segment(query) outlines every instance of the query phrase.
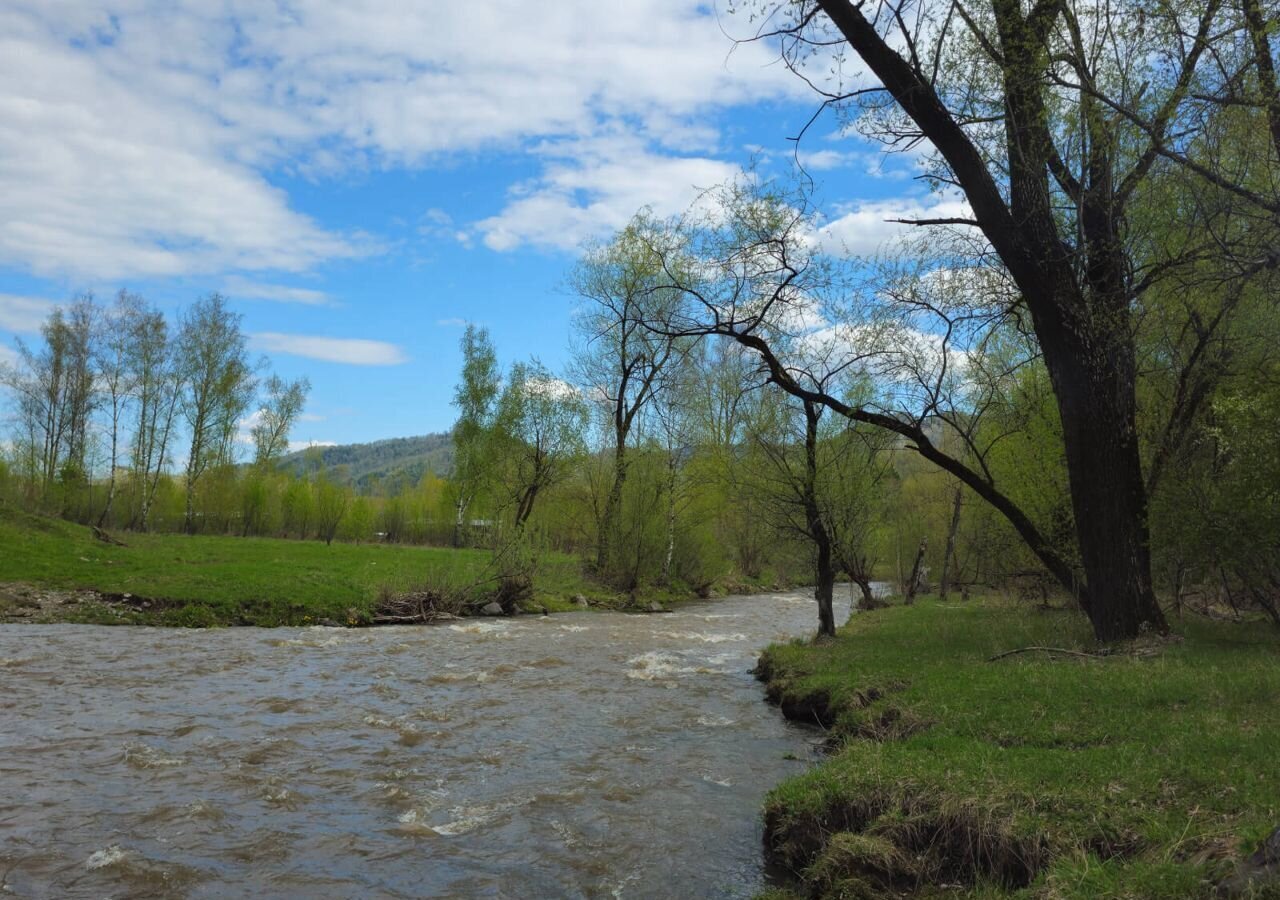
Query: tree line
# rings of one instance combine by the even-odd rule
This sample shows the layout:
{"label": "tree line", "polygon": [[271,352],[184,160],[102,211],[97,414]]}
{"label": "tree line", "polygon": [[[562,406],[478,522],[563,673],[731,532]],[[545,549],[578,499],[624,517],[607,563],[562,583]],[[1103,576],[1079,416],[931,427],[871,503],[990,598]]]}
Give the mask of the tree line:
{"label": "tree line", "polygon": [[[238,477],[234,468],[250,450],[254,471],[266,474],[289,449],[288,435],[303,409],[310,386],[305,378],[289,381],[275,374],[264,375],[267,361],[250,359],[240,318],[216,292],[198,300],[180,314],[175,325],[141,296],[123,290],[106,306],[87,294],[54,311],[41,327],[37,345],[19,342],[17,364],[0,367],[0,376],[12,399],[13,425],[1,473],[8,488],[27,507],[103,527],[108,525],[145,531],[157,526],[189,533],[208,530],[219,515],[205,501]],[[256,513],[251,491],[245,491],[241,507],[246,529]]]}

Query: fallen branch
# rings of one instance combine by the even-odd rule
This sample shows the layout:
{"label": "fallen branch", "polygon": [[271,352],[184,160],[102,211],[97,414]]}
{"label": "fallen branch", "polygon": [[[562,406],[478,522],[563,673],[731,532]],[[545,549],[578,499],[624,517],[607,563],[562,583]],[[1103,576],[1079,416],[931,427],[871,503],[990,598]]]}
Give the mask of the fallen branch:
{"label": "fallen branch", "polygon": [[115,546],[126,547],[127,545],[122,541],[113,537],[104,530],[97,526],[90,526],[93,534],[96,539],[102,542]]}
{"label": "fallen branch", "polygon": [[1093,652],[1077,651],[1068,649],[1040,646],[1029,646],[1003,652],[989,658],[987,662],[993,662],[1014,655],[1029,652],[1042,652],[1067,655],[1092,659],[1103,658],[1109,654],[1105,652]]}

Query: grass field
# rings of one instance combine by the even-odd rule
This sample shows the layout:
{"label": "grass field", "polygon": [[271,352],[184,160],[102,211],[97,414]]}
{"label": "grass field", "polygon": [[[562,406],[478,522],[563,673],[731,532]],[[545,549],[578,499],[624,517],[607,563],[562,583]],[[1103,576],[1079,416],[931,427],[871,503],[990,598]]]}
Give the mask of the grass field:
{"label": "grass field", "polygon": [[[805,897],[945,896],[1067,898],[1184,898],[1212,896],[1213,888],[1280,823],[1280,635],[1270,625],[1176,620],[1173,640],[1151,638],[1098,659],[1033,651],[987,661],[1003,651],[1034,645],[1095,652],[1087,622],[1075,612],[1015,608],[993,602],[945,606],[927,602],[858,615],[833,641],[774,646],[760,661],[770,694],[790,716],[825,721],[836,750],[828,761],[774,789],[766,804],[766,840],[778,860],[799,876]],[[1240,895],[1280,897],[1280,890],[1270,887]]]}
{"label": "grass field", "polygon": [[[60,618],[67,620],[185,625],[250,624],[260,625],[301,624],[327,619],[345,624],[366,614],[383,590],[403,591],[429,584],[463,584],[484,574],[490,555],[486,551],[371,544],[359,545],[276,539],[121,533],[125,546],[115,546],[96,539],[88,528],[55,519],[0,510],[0,583],[19,582],[43,587],[125,593],[177,602],[152,612],[131,610],[125,615],[89,603]],[[606,602],[609,594],[587,580],[577,559],[563,554],[546,554],[535,579],[535,600],[553,609],[569,608],[568,600],[577,593]]]}

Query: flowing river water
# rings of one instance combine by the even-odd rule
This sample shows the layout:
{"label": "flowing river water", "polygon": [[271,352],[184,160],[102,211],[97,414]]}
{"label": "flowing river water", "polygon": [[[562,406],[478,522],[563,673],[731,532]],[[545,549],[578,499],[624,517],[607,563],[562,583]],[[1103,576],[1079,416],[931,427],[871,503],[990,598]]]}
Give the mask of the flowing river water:
{"label": "flowing river water", "polygon": [[749,897],[764,887],[759,810],[766,789],[813,758],[814,734],[786,723],[748,672],[766,643],[814,632],[817,612],[811,594],[797,592],[717,600],[658,615],[591,613],[462,622],[451,626],[354,630],[322,628],[182,630],[79,626],[0,626],[0,892],[19,897]]}

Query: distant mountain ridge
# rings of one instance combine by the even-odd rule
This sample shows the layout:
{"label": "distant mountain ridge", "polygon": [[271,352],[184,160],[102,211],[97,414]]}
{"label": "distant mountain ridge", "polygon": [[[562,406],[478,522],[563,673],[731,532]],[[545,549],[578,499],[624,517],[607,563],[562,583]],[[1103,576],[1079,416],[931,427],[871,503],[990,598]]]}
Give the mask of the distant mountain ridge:
{"label": "distant mountain ridge", "polygon": [[427,472],[446,477],[452,470],[454,455],[451,434],[437,433],[418,436],[387,439],[373,442],[308,448],[286,455],[279,464],[280,469],[299,475],[322,471],[330,478],[352,484],[361,493],[371,493],[380,485],[390,487],[396,484],[416,484]]}

